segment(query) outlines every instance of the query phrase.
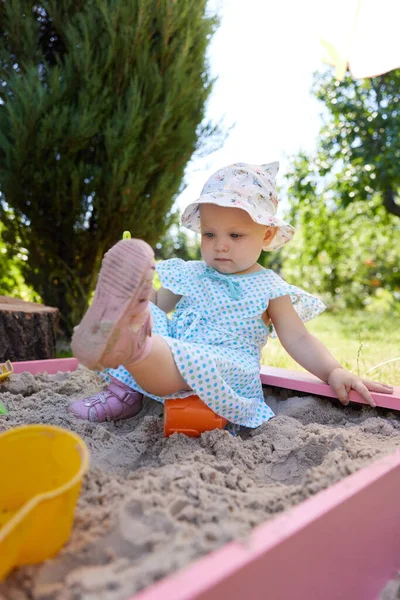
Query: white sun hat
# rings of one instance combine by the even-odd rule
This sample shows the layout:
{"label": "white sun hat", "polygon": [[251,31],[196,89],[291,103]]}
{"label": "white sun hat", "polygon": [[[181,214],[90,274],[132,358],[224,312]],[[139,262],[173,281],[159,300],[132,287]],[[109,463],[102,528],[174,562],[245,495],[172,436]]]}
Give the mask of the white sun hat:
{"label": "white sun hat", "polygon": [[183,226],[197,233],[201,232],[199,204],[213,204],[224,207],[238,208],[246,211],[255,222],[264,225],[278,227],[277,232],[269,244],[262,248],[267,251],[275,250],[281,247],[291,240],[295,232],[294,228],[283,220],[275,216],[278,205],[275,178],[279,168],[279,161],[262,165],[254,165],[242,163],[236,163],[220,169],[209,178],[202,190],[200,198],[187,206],[182,215],[181,222]]}

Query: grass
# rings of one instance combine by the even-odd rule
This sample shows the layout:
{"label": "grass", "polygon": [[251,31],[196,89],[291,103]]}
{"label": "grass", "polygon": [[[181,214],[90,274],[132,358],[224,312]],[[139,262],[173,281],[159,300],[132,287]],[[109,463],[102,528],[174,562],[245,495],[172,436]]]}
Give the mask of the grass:
{"label": "grass", "polygon": [[[308,330],[322,341],[327,348],[344,367],[362,377],[367,370],[381,363],[394,358],[400,357],[400,318],[381,314],[364,312],[324,313],[315,319],[306,324]],[[278,340],[270,339],[263,351],[262,364],[304,371],[285,351]],[[394,385],[400,385],[400,360],[382,366],[367,374],[366,378]]]}
{"label": "grass", "polygon": [[64,350],[56,350],[56,358],[60,358],[61,359],[65,358],[69,358],[73,357],[72,351],[67,349],[62,349]]}

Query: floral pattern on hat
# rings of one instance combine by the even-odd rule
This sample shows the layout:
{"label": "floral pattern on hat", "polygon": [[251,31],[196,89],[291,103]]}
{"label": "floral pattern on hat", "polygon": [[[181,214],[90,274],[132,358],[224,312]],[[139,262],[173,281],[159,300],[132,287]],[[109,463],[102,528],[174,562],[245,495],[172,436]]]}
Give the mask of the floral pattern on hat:
{"label": "floral pattern on hat", "polygon": [[204,186],[200,197],[196,202],[189,204],[182,215],[181,222],[183,226],[200,234],[200,215],[199,204],[210,203],[225,207],[235,207],[246,211],[255,222],[264,225],[278,227],[277,233],[268,245],[262,248],[268,251],[278,249],[292,239],[295,230],[292,226],[276,216],[278,201],[275,180],[279,167],[278,161],[259,166],[243,163],[236,163],[220,169],[209,178]]}

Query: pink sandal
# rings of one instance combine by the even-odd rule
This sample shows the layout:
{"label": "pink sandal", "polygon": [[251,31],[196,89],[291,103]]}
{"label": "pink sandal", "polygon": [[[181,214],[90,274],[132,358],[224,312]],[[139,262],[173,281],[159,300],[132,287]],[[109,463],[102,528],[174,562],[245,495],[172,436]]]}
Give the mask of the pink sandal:
{"label": "pink sandal", "polygon": [[116,421],[130,418],[135,416],[141,411],[142,407],[143,395],[122,383],[118,380],[112,377],[112,381],[108,388],[90,397],[78,400],[71,403],[68,407],[68,411],[72,413],[75,417],[93,422]]}
{"label": "pink sandal", "polygon": [[122,364],[127,365],[143,360],[151,351],[151,319],[149,301],[151,295],[154,270],[154,253],[148,244],[141,240],[128,239],[120,241],[105,254],[99,276],[93,301],[78,327],[75,328],[71,343],[73,354],[86,367],[93,370],[101,370],[106,367],[115,368]]}

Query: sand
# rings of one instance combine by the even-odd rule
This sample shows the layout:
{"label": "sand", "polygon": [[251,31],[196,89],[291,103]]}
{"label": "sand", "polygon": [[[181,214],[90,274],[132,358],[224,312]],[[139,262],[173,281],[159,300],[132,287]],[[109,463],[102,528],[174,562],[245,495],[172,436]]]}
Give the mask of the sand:
{"label": "sand", "polygon": [[366,407],[346,408],[335,406],[328,400],[265,388],[266,400],[279,416],[255,430],[246,430],[238,438],[219,430],[205,433],[198,440],[179,435],[163,438],[162,405],[147,399],[142,413],[137,418],[115,423],[93,424],[75,419],[66,410],[70,401],[93,393],[102,387],[101,380],[94,374],[80,367],[75,373],[33,376],[27,373],[15,376],[0,385],[0,400],[8,407],[9,415],[0,417],[0,432],[24,423],[50,423],[75,431],[84,438],[91,452],[91,468],[84,480],[71,539],[54,559],[40,565],[17,569],[0,586],[0,600],[123,600],[175,570],[235,538],[245,539],[251,529],[400,446],[400,419],[393,413]]}
{"label": "sand", "polygon": [[398,574],[396,579],[390,580],[382,591],[379,597],[379,600],[398,600],[400,597],[400,574]]}

